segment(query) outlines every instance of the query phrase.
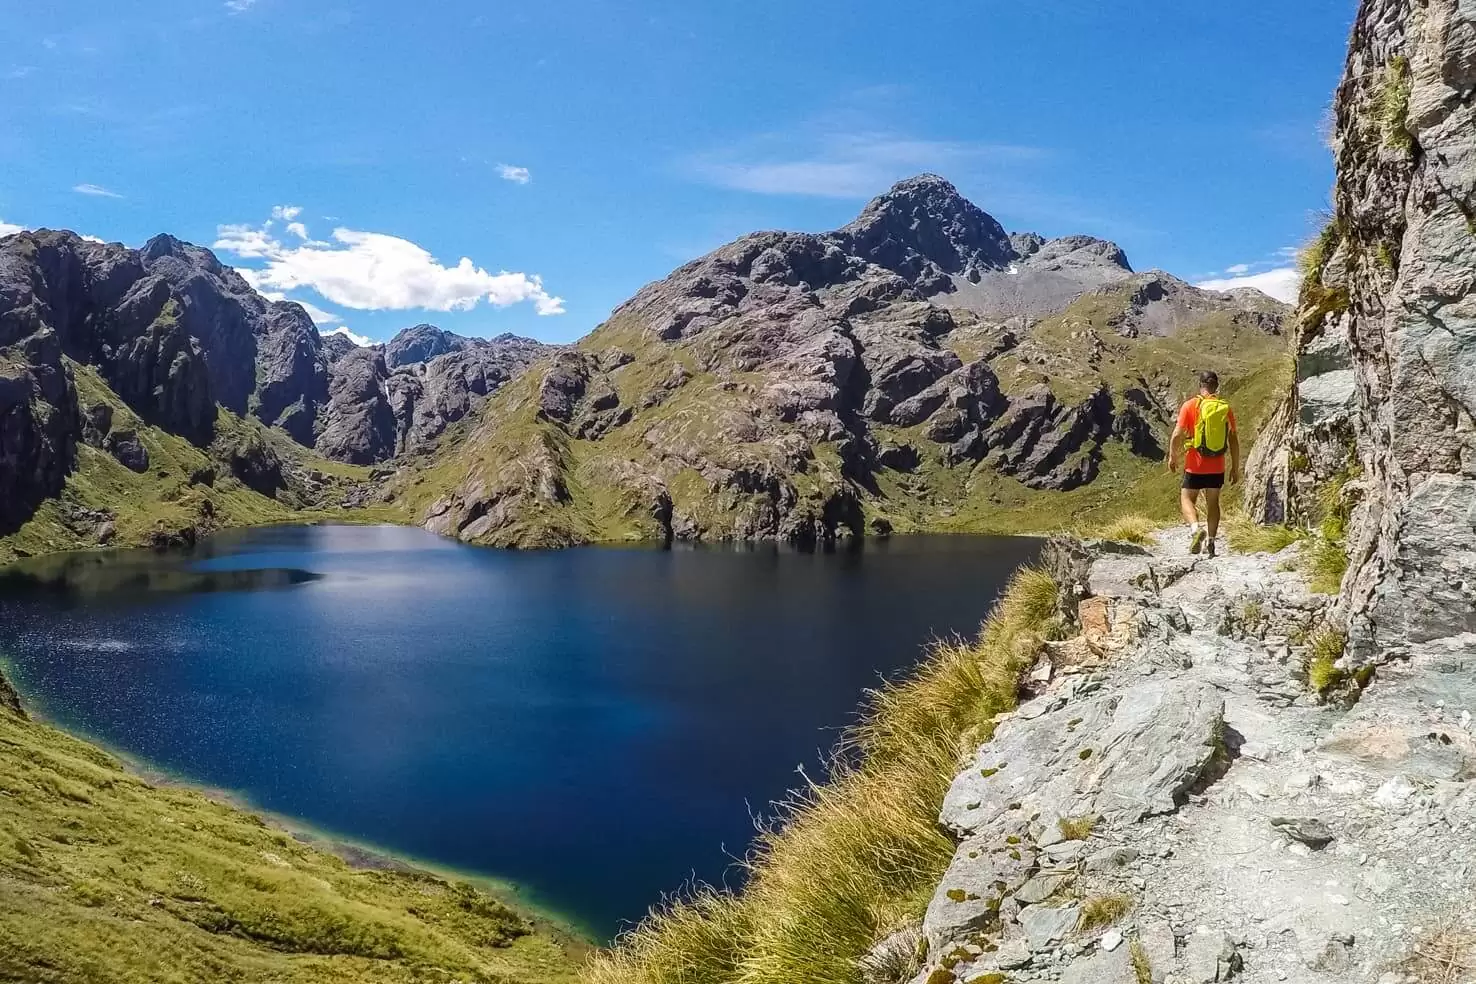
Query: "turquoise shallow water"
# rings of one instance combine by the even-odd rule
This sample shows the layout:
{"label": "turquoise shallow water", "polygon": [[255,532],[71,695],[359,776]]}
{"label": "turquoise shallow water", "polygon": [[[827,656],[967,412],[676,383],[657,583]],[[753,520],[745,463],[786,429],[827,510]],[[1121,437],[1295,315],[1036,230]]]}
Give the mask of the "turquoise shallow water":
{"label": "turquoise shallow water", "polygon": [[907,537],[826,553],[773,548],[582,549],[545,553],[512,553],[464,547],[412,528],[327,526],[270,528],[222,534],[185,556],[126,552],[40,562],[0,575],[0,647],[26,695],[55,720],[180,777],[240,794],[260,808],[417,858],[516,882],[534,899],[604,936],[692,877],[721,883],[752,840],[754,817],[816,764],[854,714],[864,688],[915,663],[931,636],[974,632],[1011,571],[1037,554],[1035,541],[979,537]]}

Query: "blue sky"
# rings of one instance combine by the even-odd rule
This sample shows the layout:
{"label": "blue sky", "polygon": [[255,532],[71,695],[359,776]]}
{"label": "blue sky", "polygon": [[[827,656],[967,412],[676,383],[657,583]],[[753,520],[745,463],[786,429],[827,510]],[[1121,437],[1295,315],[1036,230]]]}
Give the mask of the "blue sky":
{"label": "blue sky", "polygon": [[663,0],[553,0],[540,4],[366,0],[0,0],[0,228],[50,226],[136,245],[160,230],[211,245],[268,291],[307,302],[325,329],[339,323],[376,340],[421,320],[481,336],[509,330],[557,342],[580,337],[643,284],[741,233],[767,227],[821,231],[841,225],[893,180],[928,169],[942,174],[1012,230],[1099,235],[1121,243],[1137,268],[1160,267],[1199,281],[1258,274],[1286,288],[1287,249],[1309,236],[1333,178],[1320,130],[1339,73],[1356,0],[1142,0],[1126,5],[1080,0],[903,4],[881,0],[747,0],[743,4]]}

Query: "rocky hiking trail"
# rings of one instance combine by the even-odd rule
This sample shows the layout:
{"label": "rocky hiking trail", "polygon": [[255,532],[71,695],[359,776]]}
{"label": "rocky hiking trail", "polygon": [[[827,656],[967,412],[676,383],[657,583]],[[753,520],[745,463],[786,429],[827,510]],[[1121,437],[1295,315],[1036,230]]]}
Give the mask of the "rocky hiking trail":
{"label": "rocky hiking trail", "polygon": [[[1476,789],[1469,783],[1476,701],[1476,638],[1467,633],[1389,653],[1377,669],[1326,700],[1308,688],[1304,667],[1334,597],[1312,593],[1285,553],[1190,557],[1186,531],[1170,531],[1149,548],[1055,542],[1050,553],[1067,610],[1078,613],[1079,635],[1051,644],[1031,675],[1034,696],[1004,720],[954,781],[940,816],[960,846],[927,911],[922,931],[929,960],[915,984],[1051,980],[1088,984],[1151,982],[1402,981],[1422,962],[1430,980],[1476,980],[1468,955],[1441,949],[1440,932],[1455,932],[1471,906]],[[901,933],[867,958],[878,971],[892,949],[918,946]]]}

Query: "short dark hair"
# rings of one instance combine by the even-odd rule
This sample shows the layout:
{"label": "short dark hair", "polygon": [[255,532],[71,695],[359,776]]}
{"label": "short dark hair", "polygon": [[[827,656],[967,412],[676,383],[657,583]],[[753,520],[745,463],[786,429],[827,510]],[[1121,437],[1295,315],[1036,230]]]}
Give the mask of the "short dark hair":
{"label": "short dark hair", "polygon": [[1216,372],[1209,370],[1204,370],[1199,375],[1199,382],[1202,389],[1209,393],[1216,393],[1219,386],[1219,378]]}

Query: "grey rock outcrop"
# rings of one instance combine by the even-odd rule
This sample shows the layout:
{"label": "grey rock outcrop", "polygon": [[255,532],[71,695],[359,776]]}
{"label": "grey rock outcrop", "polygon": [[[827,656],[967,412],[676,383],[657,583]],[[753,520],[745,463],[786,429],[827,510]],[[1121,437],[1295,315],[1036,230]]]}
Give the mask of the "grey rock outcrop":
{"label": "grey rock outcrop", "polygon": [[958,846],[920,925],[928,953],[915,982],[969,982],[998,971],[1007,946],[1021,980],[1191,982],[1372,981],[1407,966],[1436,929],[1462,917],[1475,855],[1466,830],[1476,817],[1471,714],[1476,705],[1476,636],[1468,634],[1407,646],[1405,658],[1361,683],[1352,709],[1307,687],[1305,638],[1327,625],[1338,600],[1312,591],[1284,555],[1231,553],[1211,559],[1190,556],[1185,530],[1163,532],[1149,549],[1063,544],[1049,551],[1076,638],[1046,644],[1021,706],[997,719],[993,737],[967,759],[938,815]]}
{"label": "grey rock outcrop", "polygon": [[59,494],[72,467],[79,428],[74,382],[62,359],[61,345],[55,333],[46,327],[17,339],[15,326],[0,319],[0,533],[11,532],[22,524],[45,498]]}
{"label": "grey rock outcrop", "polygon": [[1299,316],[1297,386],[1271,437],[1256,450],[1252,506],[1264,518],[1303,521],[1321,516],[1324,489],[1355,479],[1363,500],[1353,509],[1346,542],[1349,564],[1340,619],[1349,629],[1351,662],[1382,662],[1405,646],[1476,630],[1476,356],[1476,238],[1472,234],[1469,189],[1476,174],[1476,112],[1465,97],[1476,85],[1476,10],[1460,0],[1364,0],[1354,27],[1346,75],[1337,93],[1335,214],[1312,254],[1316,267],[1303,288]]}
{"label": "grey rock outcrop", "polygon": [[324,425],[316,440],[315,448],[326,456],[358,464],[370,464],[385,460],[394,454],[397,425],[384,385],[388,374],[383,355],[372,349],[359,348],[344,355],[332,367],[329,400],[324,416]]}

